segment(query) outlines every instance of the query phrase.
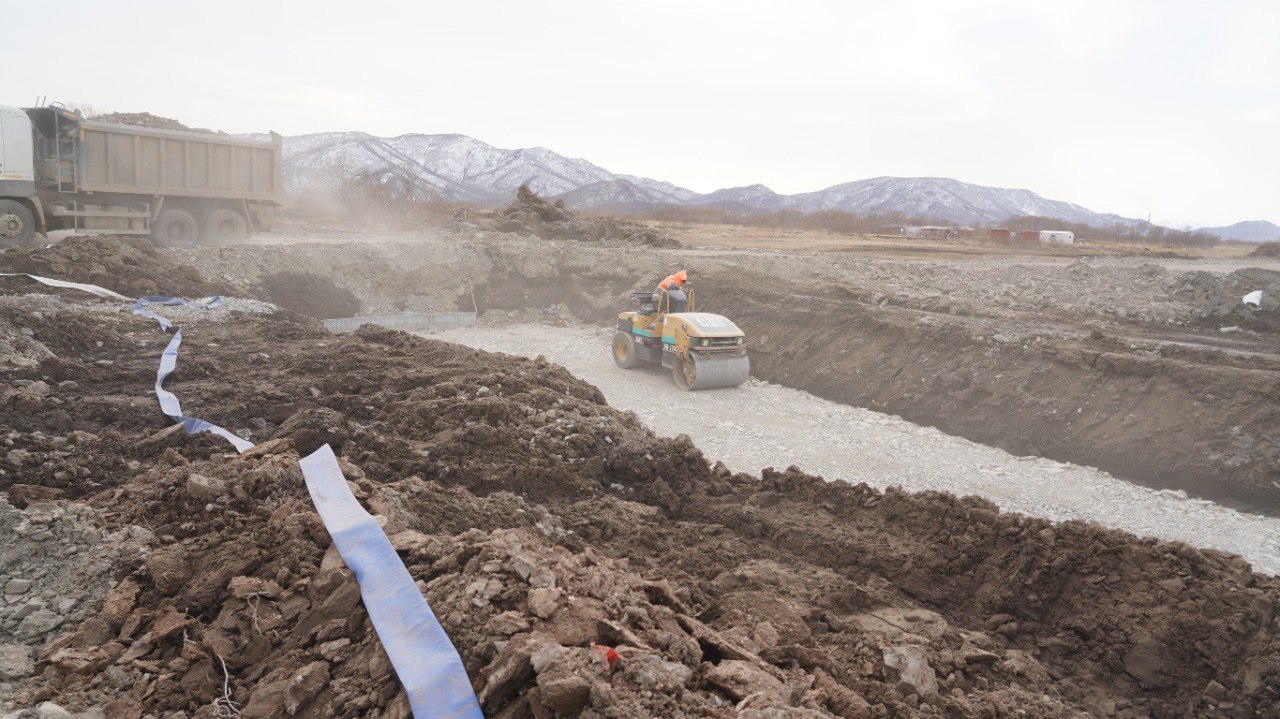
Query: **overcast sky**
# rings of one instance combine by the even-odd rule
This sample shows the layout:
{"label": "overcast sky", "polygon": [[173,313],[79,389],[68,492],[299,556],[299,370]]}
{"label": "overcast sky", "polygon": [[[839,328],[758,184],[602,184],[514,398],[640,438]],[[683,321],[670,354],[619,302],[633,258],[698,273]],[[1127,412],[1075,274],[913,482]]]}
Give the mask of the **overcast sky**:
{"label": "overcast sky", "polygon": [[759,182],[787,194],[875,176],[945,176],[986,185],[1026,188],[1102,212],[1208,226],[1262,218],[1280,223],[1280,0],[1209,2],[922,0],[902,2],[597,1],[517,2],[116,2],[60,0],[54,13],[34,2],[6,17],[0,104],[30,105],[38,95],[118,111],[146,111],[229,132],[361,130],[380,135],[457,132],[503,147],[544,146],[615,171],[667,180],[701,192]]}

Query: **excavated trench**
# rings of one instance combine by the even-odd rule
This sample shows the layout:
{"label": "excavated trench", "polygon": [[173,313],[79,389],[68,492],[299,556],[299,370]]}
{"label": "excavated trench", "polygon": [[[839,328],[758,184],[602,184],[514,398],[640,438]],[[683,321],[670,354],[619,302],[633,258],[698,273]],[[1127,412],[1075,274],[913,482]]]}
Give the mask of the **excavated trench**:
{"label": "excavated trench", "polygon": [[[871,299],[839,287],[806,288],[805,294],[773,290],[767,277],[737,269],[705,272],[698,282],[704,308],[729,316],[749,333],[753,376],[830,400],[880,411],[1016,454],[1092,466],[1152,488],[1179,490],[1250,512],[1280,513],[1280,440],[1273,432],[1280,423],[1280,358],[1266,355],[1236,359],[1211,347],[1200,351],[1170,345],[1158,354],[1132,348],[1114,338],[1095,335],[1019,337],[985,318],[907,308],[882,307]],[[632,274],[563,265],[548,273],[524,274],[519,266],[497,265],[474,291],[479,311],[558,307],[582,321],[609,325],[635,285]],[[457,298],[458,307],[470,310],[470,294]]]}
{"label": "excavated trench", "polygon": [[[729,316],[749,333],[753,376],[837,402],[873,409],[1014,453],[1095,467],[1149,487],[1182,491],[1249,512],[1280,513],[1280,440],[1273,429],[1280,425],[1280,357],[1266,353],[1242,356],[1168,341],[1159,352],[1128,346],[1123,338],[1104,336],[1073,326],[1074,332],[1027,330],[1020,323],[973,313],[970,308],[889,306],[868,294],[837,286],[797,283],[780,289],[770,275],[743,266],[707,263],[696,275],[702,308]],[[489,248],[479,253],[419,269],[386,264],[387,282],[360,282],[335,271],[323,284],[369,308],[405,308],[406,285],[441,288],[431,309],[524,312],[531,309],[607,326],[627,304],[628,292],[646,285],[644,271],[656,261],[632,252],[614,258],[599,252],[531,253],[527,249]],[[330,307],[289,307],[312,317]],[[1073,325],[1070,318],[1053,318],[1061,326]]]}

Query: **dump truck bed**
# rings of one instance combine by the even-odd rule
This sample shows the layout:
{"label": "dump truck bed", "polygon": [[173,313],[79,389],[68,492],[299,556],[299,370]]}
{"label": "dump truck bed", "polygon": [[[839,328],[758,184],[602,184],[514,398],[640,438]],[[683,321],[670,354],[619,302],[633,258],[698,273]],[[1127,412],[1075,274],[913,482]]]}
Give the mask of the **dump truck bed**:
{"label": "dump truck bed", "polygon": [[271,141],[262,142],[221,135],[163,130],[90,121],[80,123],[78,191],[217,198],[277,203],[282,200],[281,170],[282,138],[273,132]]}

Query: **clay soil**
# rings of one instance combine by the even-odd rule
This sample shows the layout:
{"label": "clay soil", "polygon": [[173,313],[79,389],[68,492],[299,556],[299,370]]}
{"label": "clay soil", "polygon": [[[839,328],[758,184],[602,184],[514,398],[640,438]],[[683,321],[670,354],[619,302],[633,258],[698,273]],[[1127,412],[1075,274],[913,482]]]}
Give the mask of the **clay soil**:
{"label": "clay soil", "polygon": [[91,506],[105,530],[126,528],[148,551],[118,561],[110,590],[85,620],[64,625],[46,644],[28,646],[36,661],[31,674],[2,687],[15,708],[50,700],[75,711],[101,707],[108,717],[408,716],[405,699],[360,605],[358,590],[308,500],[295,459],[326,442],[335,449],[360,499],[377,515],[460,652],[488,717],[881,717],[1280,716],[1280,581],[1254,573],[1240,559],[1073,522],[1056,524],[1000,512],[986,500],[827,483],[792,469],[748,476],[710,465],[686,438],[658,438],[634,418],[609,408],[598,390],[545,361],[511,358],[370,327],[349,335],[330,335],[315,321],[290,312],[190,322],[177,372],[168,381],[190,414],[225,426],[261,444],[242,456],[214,437],[170,433],[150,391],[165,335],[116,305],[54,291],[55,299],[6,284],[0,297],[0,338],[8,338],[0,390],[4,411],[0,487],[22,498],[28,513],[65,503]]}

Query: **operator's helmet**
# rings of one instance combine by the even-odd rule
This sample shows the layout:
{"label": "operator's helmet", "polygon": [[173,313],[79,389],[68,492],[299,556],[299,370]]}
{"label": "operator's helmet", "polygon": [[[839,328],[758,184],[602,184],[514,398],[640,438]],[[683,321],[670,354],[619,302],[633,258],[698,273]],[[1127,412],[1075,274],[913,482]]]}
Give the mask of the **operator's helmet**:
{"label": "operator's helmet", "polygon": [[686,270],[682,269],[675,273],[675,277],[676,281],[679,285],[683,285],[688,282],[688,276]]}

